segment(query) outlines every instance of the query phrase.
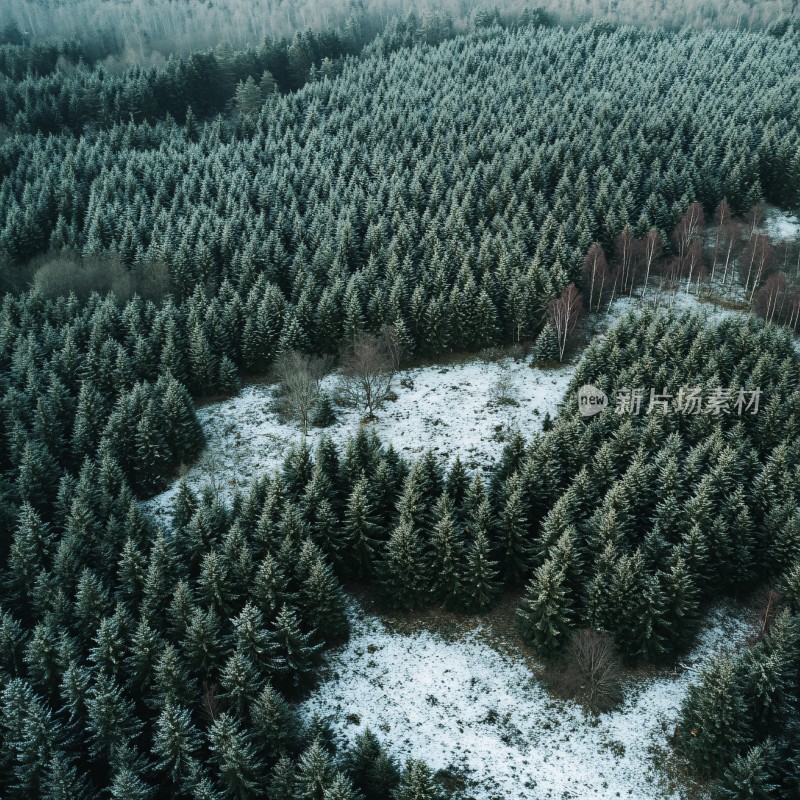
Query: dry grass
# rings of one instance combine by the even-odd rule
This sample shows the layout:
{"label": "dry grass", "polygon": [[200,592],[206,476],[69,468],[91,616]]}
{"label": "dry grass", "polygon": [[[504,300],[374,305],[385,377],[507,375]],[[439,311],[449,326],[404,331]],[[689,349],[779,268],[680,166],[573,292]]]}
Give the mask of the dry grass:
{"label": "dry grass", "polygon": [[347,585],[347,592],[355,595],[366,612],[379,618],[389,631],[405,635],[410,635],[422,631],[435,633],[448,642],[456,642],[468,635],[473,635],[499,653],[515,662],[524,664],[537,675],[542,668],[542,662],[523,644],[516,627],[516,610],[523,594],[522,590],[506,591],[497,600],[491,609],[485,612],[471,614],[448,611],[436,606],[411,612],[387,611],[380,603],[373,590],[362,585]]}

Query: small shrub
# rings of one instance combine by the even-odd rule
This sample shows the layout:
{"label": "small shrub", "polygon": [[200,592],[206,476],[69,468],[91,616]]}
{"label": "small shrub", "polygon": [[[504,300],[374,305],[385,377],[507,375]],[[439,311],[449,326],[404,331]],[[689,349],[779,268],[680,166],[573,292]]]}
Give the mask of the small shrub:
{"label": "small shrub", "polygon": [[317,402],[312,411],[310,422],[315,427],[321,428],[328,427],[336,423],[337,418],[333,401],[331,397],[327,392],[321,393]]}

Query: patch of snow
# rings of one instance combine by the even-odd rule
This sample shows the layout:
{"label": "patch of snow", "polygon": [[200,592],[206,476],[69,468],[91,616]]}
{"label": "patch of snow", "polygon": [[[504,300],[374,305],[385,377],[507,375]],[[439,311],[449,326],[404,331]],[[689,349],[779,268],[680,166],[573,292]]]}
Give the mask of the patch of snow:
{"label": "patch of snow", "polygon": [[666,749],[690,681],[696,680],[696,671],[716,653],[735,649],[752,629],[732,611],[721,606],[711,613],[695,648],[681,664],[681,671],[643,679],[627,687],[623,706],[596,719],[587,716],[577,704],[550,699],[526,664],[496,651],[482,640],[480,626],[459,641],[449,642],[429,631],[406,635],[389,632],[380,620],[354,608],[350,642],[328,655],[327,678],[301,706],[304,715],[318,714],[330,722],[340,741],[350,743],[369,726],[400,759],[423,758],[434,770],[451,770],[465,777],[469,795],[477,800],[568,798],[602,800],[612,797],[630,797],[639,800],[683,800],[681,789],[669,785],[658,763],[658,754]]}
{"label": "patch of snow", "polygon": [[797,215],[771,206],[767,208],[763,227],[773,242],[784,241],[792,241],[800,238],[800,222]]}
{"label": "patch of snow", "polygon": [[[531,368],[528,361],[503,358],[497,361],[474,360],[401,370],[392,384],[398,400],[387,402],[372,424],[382,442],[393,445],[402,455],[414,456],[430,448],[451,463],[457,455],[471,468],[488,468],[499,457],[510,432],[518,429],[527,437],[540,430],[546,413],[553,417],[577,366],[573,363],[546,370]],[[298,424],[282,422],[272,408],[275,386],[259,384],[246,387],[236,397],[199,408],[197,414],[208,439],[205,452],[184,477],[195,490],[211,482],[226,499],[255,479],[279,469],[288,449],[302,439]],[[338,421],[326,429],[310,428],[307,439],[312,448],[323,434],[341,446],[361,425],[361,415],[356,409],[337,409]],[[156,517],[165,515],[177,490],[178,483],[145,504]],[[505,394],[514,404],[497,403],[496,388],[501,380],[506,383]],[[323,389],[332,390],[337,377],[333,374],[323,380]]]}

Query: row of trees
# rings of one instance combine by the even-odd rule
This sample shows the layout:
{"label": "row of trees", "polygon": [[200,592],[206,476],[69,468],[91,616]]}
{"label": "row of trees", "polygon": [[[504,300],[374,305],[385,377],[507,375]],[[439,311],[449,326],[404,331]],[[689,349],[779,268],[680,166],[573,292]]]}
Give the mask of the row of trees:
{"label": "row of trees", "polygon": [[676,293],[693,294],[714,302],[721,300],[752,308],[769,323],[783,324],[796,331],[800,326],[800,240],[787,235],[775,244],[765,226],[766,206],[758,204],[740,216],[734,215],[727,201],[723,200],[716,209],[712,221],[707,220],[701,203],[692,203],[683,213],[671,233],[669,243],[664,242],[658,230],[650,229],[643,237],[636,237],[630,227],[626,227],[616,239],[614,257],[609,260],[601,244],[595,242],[589,249],[583,263],[583,298],[587,308],[594,311],[609,308],[616,295],[637,293],[642,301],[656,306],[674,304]]}
{"label": "row of trees", "polygon": [[533,9],[523,0],[506,0],[498,5],[447,0],[431,4],[361,0],[357,3],[328,0],[324,2],[297,2],[289,8],[269,0],[246,3],[227,0],[199,10],[185,8],[174,3],[112,0],[98,6],[86,0],[63,0],[46,12],[33,0],[23,0],[2,10],[0,40],[18,42],[32,34],[37,40],[66,35],[79,39],[95,57],[118,55],[141,62],[153,60],[158,55],[202,49],[226,41],[241,47],[262,41],[265,36],[290,37],[304,29],[338,28],[371,37],[393,20],[419,13],[425,18],[442,17],[459,29],[484,27],[496,24],[514,26],[520,18],[556,19],[563,24],[575,24],[594,18],[609,26],[616,24],[658,26],[674,30],[688,25],[709,27],[764,28],[779,37],[796,22],[795,9],[775,0],[749,5],[743,1],[678,2],[665,9],[653,3],[547,2]]}

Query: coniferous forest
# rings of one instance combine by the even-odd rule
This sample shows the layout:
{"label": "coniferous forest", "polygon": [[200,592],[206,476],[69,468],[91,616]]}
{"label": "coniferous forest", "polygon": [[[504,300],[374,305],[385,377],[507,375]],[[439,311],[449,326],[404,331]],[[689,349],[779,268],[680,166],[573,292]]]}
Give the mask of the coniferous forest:
{"label": "coniferous forest", "polygon": [[[52,28],[45,3],[28,0],[8,15],[0,42],[0,796],[14,800],[212,800],[414,800],[494,798],[385,729],[339,735],[354,714],[308,715],[302,703],[328,678],[330,658],[348,643],[360,602],[389,619],[416,620],[433,611],[461,620],[486,620],[510,607],[514,632],[505,643],[536,662],[544,685],[557,673],[581,672],[567,702],[587,704],[587,717],[626,707],[626,679],[677,673],[722,603],[749,625],[747,637],[694,671],[664,746],[678,790],[649,796],[790,800],[800,791],[800,238],[774,231],[800,209],[800,23],[793,10],[770,9],[740,26],[709,8],[684,8],[670,26],[633,27],[629,8],[588,21],[558,18],[555,8],[402,9],[358,4],[273,9],[267,33],[238,6],[220,29],[165,2],[149,17],[142,4],[55,3],[53,12],[96,21],[97,35]],[[524,365],[523,375],[567,375],[555,415],[506,437],[491,469],[475,468],[455,434],[448,455],[383,439],[375,429],[413,371],[492,356]],[[229,493],[188,479],[200,458],[215,446],[200,411],[267,380],[296,435],[280,464]],[[662,397],[717,396],[704,412],[658,413],[651,389]],[[612,400],[611,408],[587,417],[579,404],[587,384]],[[321,433],[352,407],[360,421],[346,438]],[[642,413],[624,413],[620,403],[637,386],[645,389]],[[145,502],[172,490],[166,519]],[[761,403],[735,409],[736,391]],[[518,405],[503,387],[496,404]],[[112,26],[134,19],[137,35]]]}

